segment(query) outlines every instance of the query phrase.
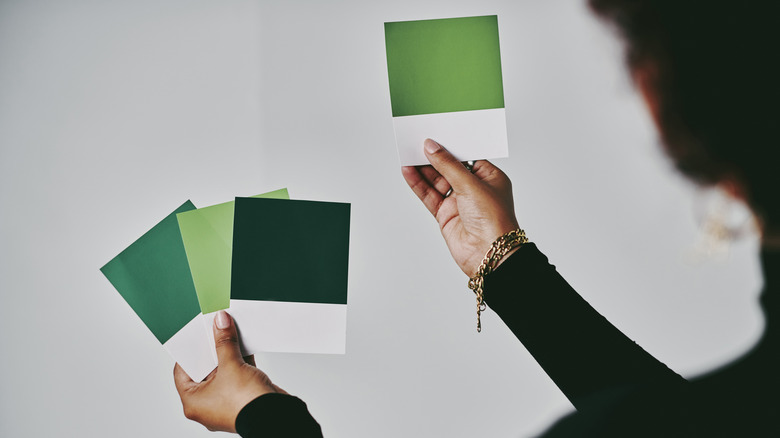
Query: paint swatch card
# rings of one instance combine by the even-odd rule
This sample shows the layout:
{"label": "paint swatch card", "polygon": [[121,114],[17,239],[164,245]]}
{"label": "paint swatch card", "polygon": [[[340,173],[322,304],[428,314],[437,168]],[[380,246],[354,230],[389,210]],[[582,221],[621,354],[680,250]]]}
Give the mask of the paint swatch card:
{"label": "paint swatch card", "polygon": [[427,138],[435,139],[462,161],[480,159],[508,157],[508,150],[497,15],[487,16],[396,22],[385,23],[386,52],[393,121],[401,165],[418,165],[429,164],[423,152],[422,142]]}
{"label": "paint swatch card", "polygon": [[[226,309],[230,306],[230,283],[233,239],[234,201],[224,203],[176,214],[200,307],[204,314]],[[287,188],[255,196],[266,198],[289,199]]]}
{"label": "paint swatch card", "polygon": [[343,203],[252,198],[236,198],[234,222],[230,312],[236,321],[245,355],[263,351],[343,354],[345,350],[350,205]]}
{"label": "paint swatch card", "polygon": [[187,201],[100,269],[102,272],[159,341],[193,380],[200,381],[216,366],[213,341],[209,342],[184,247],[176,214],[196,209],[191,202]]}

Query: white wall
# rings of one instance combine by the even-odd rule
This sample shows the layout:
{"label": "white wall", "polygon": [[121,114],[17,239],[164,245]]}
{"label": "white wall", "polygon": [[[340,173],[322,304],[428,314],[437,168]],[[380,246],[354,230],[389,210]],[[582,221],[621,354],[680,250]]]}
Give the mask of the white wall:
{"label": "white wall", "polygon": [[202,206],[285,186],[295,198],[352,202],[347,356],[267,354],[257,360],[279,385],[304,398],[329,437],[517,437],[537,433],[571,406],[494,314],[485,314],[483,334],[475,334],[473,294],[447,252],[435,223],[401,179],[395,150],[384,56],[383,21],[489,14],[499,14],[511,158],[496,161],[513,179],[519,220],[528,233],[581,293],[624,331],[673,368],[689,376],[723,362],[747,349],[762,327],[755,299],[761,284],[754,237],[734,244],[729,258],[692,265],[682,257],[697,239],[691,188],[674,173],[660,153],[652,124],[623,70],[619,45],[580,1],[428,1],[360,2],[201,0],[137,1],[2,1],[0,7],[0,437],[212,436],[183,417],[171,377],[172,361],[97,269],[188,197]]}

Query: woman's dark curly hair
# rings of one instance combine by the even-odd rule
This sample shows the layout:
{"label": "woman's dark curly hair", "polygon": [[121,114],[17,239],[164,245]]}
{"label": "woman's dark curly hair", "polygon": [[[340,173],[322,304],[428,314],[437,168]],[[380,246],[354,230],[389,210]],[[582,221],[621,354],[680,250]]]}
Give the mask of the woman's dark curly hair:
{"label": "woman's dark curly hair", "polygon": [[766,226],[780,226],[780,204],[776,191],[780,186],[780,161],[776,158],[780,137],[780,2],[773,0],[748,0],[741,2],[714,0],[590,0],[591,8],[601,17],[614,24],[626,43],[627,61],[633,72],[646,71],[651,92],[657,100],[655,110],[665,147],[678,168],[696,181],[707,184],[735,180],[742,189],[748,203]]}

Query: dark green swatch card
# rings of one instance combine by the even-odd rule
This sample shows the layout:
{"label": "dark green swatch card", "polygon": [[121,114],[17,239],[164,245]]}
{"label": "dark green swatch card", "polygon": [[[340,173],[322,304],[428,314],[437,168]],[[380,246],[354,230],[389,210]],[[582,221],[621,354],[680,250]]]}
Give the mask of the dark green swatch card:
{"label": "dark green swatch card", "polygon": [[350,204],[344,203],[254,198],[236,198],[235,205],[231,286],[231,299],[316,303],[347,304],[347,292]]}
{"label": "dark green swatch card", "polygon": [[191,202],[187,201],[100,269],[102,272],[160,342],[164,344],[183,327],[200,314],[200,310],[176,215],[178,213],[196,209]]}

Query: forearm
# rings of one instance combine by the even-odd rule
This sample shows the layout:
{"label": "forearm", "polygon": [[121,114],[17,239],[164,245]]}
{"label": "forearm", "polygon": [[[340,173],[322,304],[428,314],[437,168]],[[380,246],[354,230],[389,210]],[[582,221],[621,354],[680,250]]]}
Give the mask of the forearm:
{"label": "forearm", "polygon": [[322,438],[322,433],[319,425],[309,412],[304,402],[296,397],[284,394],[272,393],[258,397],[248,404],[241,410],[236,419],[236,431],[244,438]]}
{"label": "forearm", "polygon": [[600,391],[655,382],[664,383],[685,382],[682,378],[649,354],[627,337],[596,311],[572,289],[534,244],[528,243],[521,248],[485,279],[485,301],[502,319],[569,399],[577,408],[582,400]]}

